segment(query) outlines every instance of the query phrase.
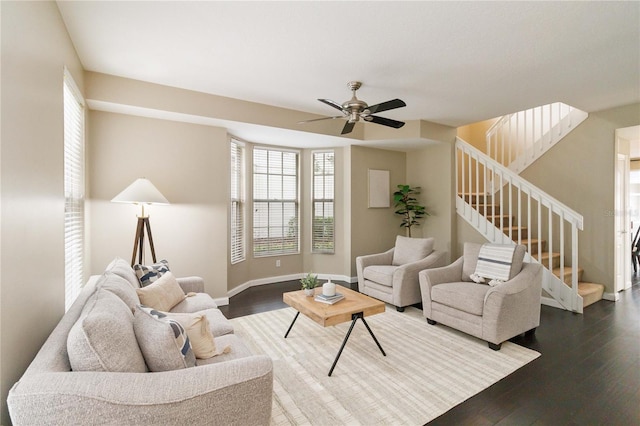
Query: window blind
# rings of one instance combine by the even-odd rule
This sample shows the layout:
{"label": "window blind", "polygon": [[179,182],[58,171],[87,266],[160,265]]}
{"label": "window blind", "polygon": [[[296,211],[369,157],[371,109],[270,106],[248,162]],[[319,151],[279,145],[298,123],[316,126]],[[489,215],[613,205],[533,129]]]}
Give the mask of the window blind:
{"label": "window blind", "polygon": [[231,226],[230,261],[234,264],[245,260],[245,245],[244,202],[244,145],[237,141],[231,140],[231,188],[230,192],[231,214],[230,213]]}
{"label": "window blind", "polygon": [[298,214],[299,208],[298,185],[298,156],[296,152],[273,150],[262,148],[253,148],[253,247],[254,257],[258,257],[299,253],[299,225]]}
{"label": "window blind", "polygon": [[65,247],[65,310],[69,309],[79,294],[84,282],[84,237],[85,217],[84,208],[85,194],[84,161],[84,100],[67,70],[65,70],[64,77],[64,187],[65,199],[64,229]]}
{"label": "window blind", "polygon": [[312,190],[313,194],[312,207],[312,252],[321,253],[334,253],[335,249],[334,230],[335,230],[334,213],[334,208],[335,202],[334,198],[335,170],[335,156],[333,151],[325,152],[313,152],[313,186]]}

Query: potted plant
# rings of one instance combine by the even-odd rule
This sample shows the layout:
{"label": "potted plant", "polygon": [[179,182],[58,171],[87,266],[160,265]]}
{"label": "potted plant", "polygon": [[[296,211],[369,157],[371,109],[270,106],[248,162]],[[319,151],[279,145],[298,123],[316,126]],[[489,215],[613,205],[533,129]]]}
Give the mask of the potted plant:
{"label": "potted plant", "polygon": [[313,275],[310,271],[305,277],[303,277],[300,281],[302,288],[305,292],[305,296],[314,296],[314,288],[318,286],[319,281],[318,280],[317,275]]}
{"label": "potted plant", "polygon": [[398,190],[393,193],[394,200],[395,214],[403,216],[401,226],[407,228],[408,237],[411,237],[411,227],[420,225],[418,220],[429,215],[424,206],[420,205],[414,195],[420,194],[420,187],[415,187],[413,188],[408,185],[397,185]]}

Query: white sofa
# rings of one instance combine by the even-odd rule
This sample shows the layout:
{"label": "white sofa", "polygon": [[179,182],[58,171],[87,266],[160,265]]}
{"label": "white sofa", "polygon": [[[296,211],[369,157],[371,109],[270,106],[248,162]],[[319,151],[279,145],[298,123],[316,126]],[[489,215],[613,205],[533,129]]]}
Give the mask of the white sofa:
{"label": "white sofa", "polygon": [[[202,279],[196,277],[177,279],[185,293],[198,292],[194,297],[186,297],[170,311],[175,312],[203,312],[208,320],[217,347],[230,347],[229,352],[207,359],[195,360],[197,366],[159,372],[148,372],[137,340],[131,341],[134,317],[131,310],[130,287],[138,285],[135,273],[123,259],[115,259],[99,279],[90,281],[83,289],[77,300],[62,318],[24,374],[8,393],[8,407],[13,425],[42,424],[88,424],[149,425],[172,424],[205,425],[267,425],[271,415],[273,380],[272,360],[266,356],[252,354],[243,342],[233,334],[233,328],[217,307],[212,298],[205,293]],[[69,336],[78,330],[76,323],[87,320],[91,315],[94,322],[103,321],[106,331],[87,353],[80,352]],[[72,365],[84,364],[97,371],[72,371]]]}

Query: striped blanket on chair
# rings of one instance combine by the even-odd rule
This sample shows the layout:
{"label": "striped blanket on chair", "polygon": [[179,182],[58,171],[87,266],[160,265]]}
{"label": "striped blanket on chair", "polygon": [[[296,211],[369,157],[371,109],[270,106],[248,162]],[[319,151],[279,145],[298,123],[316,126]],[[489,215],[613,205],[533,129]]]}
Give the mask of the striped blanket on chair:
{"label": "striped blanket on chair", "polygon": [[505,244],[492,244],[488,243],[481,246],[475,271],[470,277],[475,283],[484,283],[487,279],[491,280],[487,283],[493,286],[508,280],[510,275],[511,267],[516,246]]}

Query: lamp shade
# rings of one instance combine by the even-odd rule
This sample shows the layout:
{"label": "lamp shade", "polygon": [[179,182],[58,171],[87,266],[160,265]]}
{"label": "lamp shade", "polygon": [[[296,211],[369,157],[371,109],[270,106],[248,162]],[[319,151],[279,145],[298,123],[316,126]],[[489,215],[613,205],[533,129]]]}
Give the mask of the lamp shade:
{"label": "lamp shade", "polygon": [[110,201],[112,202],[142,204],[169,204],[169,202],[155,186],[146,178],[138,178],[130,185]]}

